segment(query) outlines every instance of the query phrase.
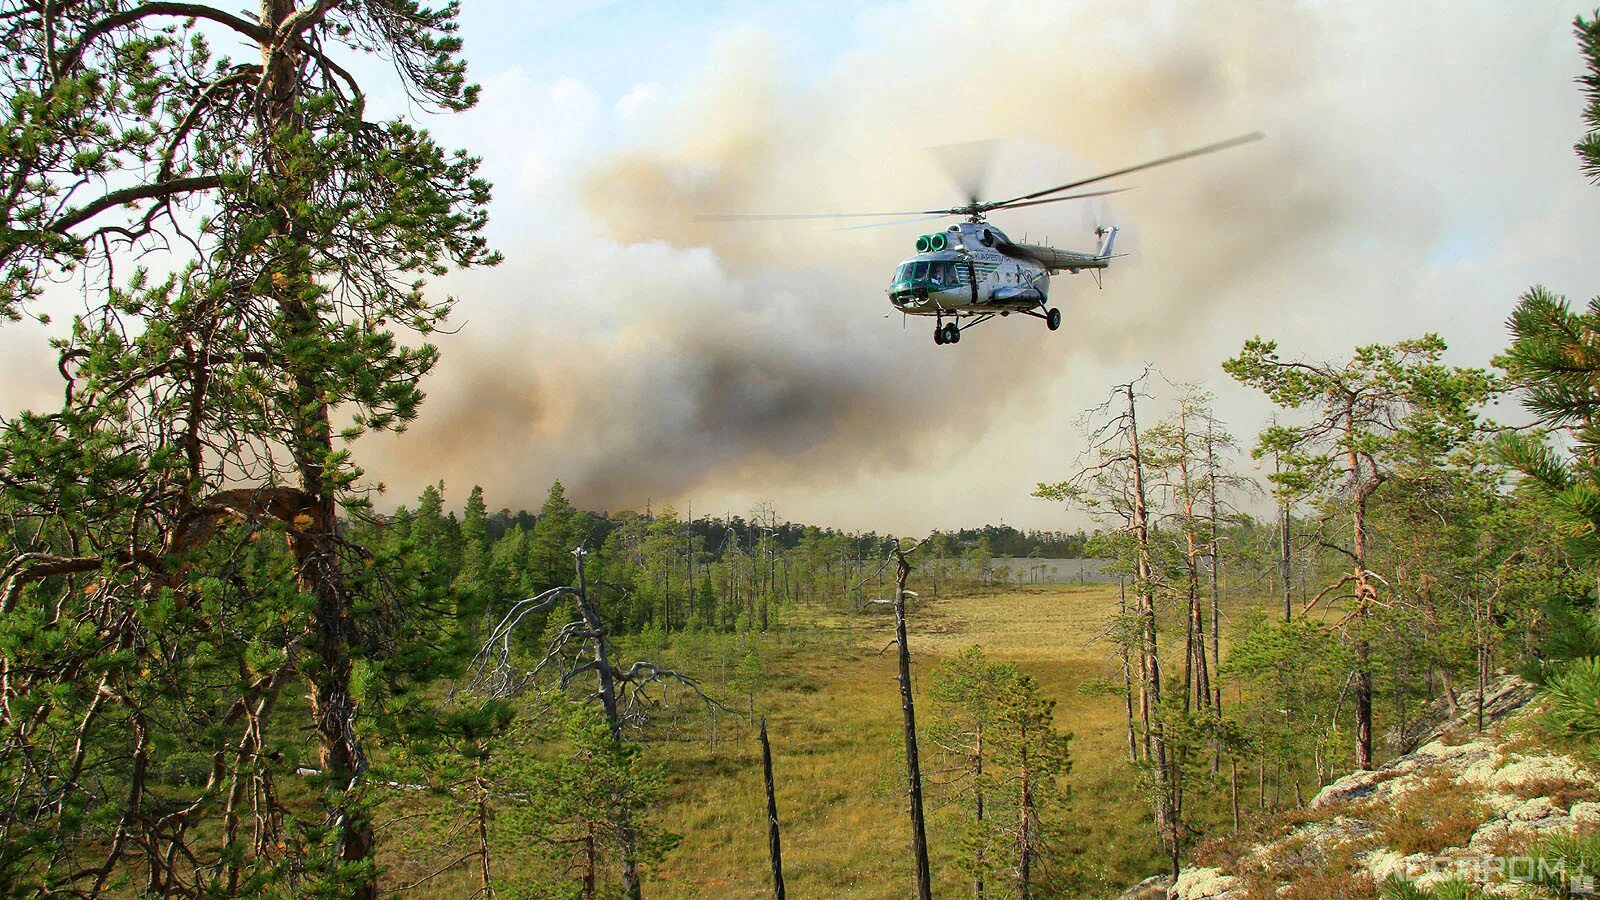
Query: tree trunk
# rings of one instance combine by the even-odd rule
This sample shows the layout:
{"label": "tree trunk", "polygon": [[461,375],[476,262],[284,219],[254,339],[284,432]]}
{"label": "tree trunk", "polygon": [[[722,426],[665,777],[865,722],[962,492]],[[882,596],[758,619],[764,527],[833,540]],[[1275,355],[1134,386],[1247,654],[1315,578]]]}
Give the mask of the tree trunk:
{"label": "tree trunk", "polygon": [[1210,690],[1205,649],[1204,618],[1200,595],[1199,562],[1202,551],[1196,534],[1195,491],[1190,472],[1190,451],[1187,406],[1180,406],[1178,425],[1180,448],[1178,460],[1182,506],[1182,527],[1185,543],[1186,596],[1187,604],[1185,679],[1185,710],[1209,704]]}
{"label": "tree trunk", "polygon": [[1173,771],[1169,773],[1167,780],[1169,787],[1169,806],[1170,832],[1169,836],[1170,870],[1173,881],[1177,881],[1181,870],[1182,824],[1181,812],[1183,801],[1182,780],[1178,762],[1175,758],[1172,762]]}
{"label": "tree trunk", "polygon": [[1018,848],[1018,895],[1021,900],[1030,900],[1032,859],[1033,802],[1028,753],[1027,721],[1025,717],[1021,720],[1019,737],[1020,759],[1019,769],[1020,785]]}
{"label": "tree trunk", "polygon": [[1476,705],[1476,731],[1481,734],[1484,729],[1485,714],[1484,710],[1488,683],[1488,671],[1490,659],[1490,653],[1488,644],[1486,640],[1480,643],[1478,657],[1478,695]]}
{"label": "tree trunk", "polygon": [[1240,808],[1238,786],[1238,769],[1236,760],[1230,760],[1230,788],[1233,830],[1235,834],[1240,830]]}
{"label": "tree trunk", "polygon": [[480,893],[487,900],[493,900],[496,896],[493,886],[492,875],[492,859],[488,831],[489,809],[489,795],[488,784],[483,772],[483,754],[486,748],[480,745],[479,750],[480,755],[476,764],[477,772],[474,781],[474,788],[476,795],[476,820],[480,862]]}
{"label": "tree trunk", "polygon": [[[352,645],[355,635],[338,555],[336,499],[325,478],[324,464],[333,451],[333,437],[323,371],[291,353],[285,363],[292,408],[282,411],[289,420],[290,450],[306,505],[291,527],[290,542],[299,588],[312,598],[316,664],[309,674],[311,709],[327,791],[329,822],[337,830],[336,851],[339,862],[352,866],[367,863],[374,855],[372,823],[356,797],[366,759],[355,731],[356,707],[350,690],[353,673]],[[265,163],[283,190],[281,206],[272,214],[272,228],[285,240],[290,252],[270,261],[286,343],[314,345],[322,326],[317,308],[304,295],[315,284],[309,261],[309,239],[299,222],[297,206],[310,188],[285,153],[304,129],[295,108],[303,87],[298,83],[302,52],[270,41],[263,45],[264,116],[272,130]],[[262,0],[261,21],[275,36],[296,11],[293,0]],[[350,890],[354,900],[376,897],[373,876],[364,873]]]}
{"label": "tree trunk", "polygon": [[780,829],[775,792],[771,750],[768,735],[766,717],[761,717],[760,738],[763,760],[763,769],[767,806],[769,849],[769,857],[772,871],[774,896],[775,900],[785,900],[785,891],[782,864]]}
{"label": "tree trunk", "polygon": [[1222,693],[1220,657],[1220,537],[1218,529],[1218,506],[1216,485],[1218,476],[1215,448],[1214,420],[1207,418],[1208,521],[1210,532],[1210,590],[1212,629],[1211,635],[1212,663],[1211,670],[1215,680],[1213,704],[1216,717],[1220,721],[1222,706]]}
{"label": "tree trunk", "polygon": [[975,752],[974,756],[975,768],[975,818],[977,837],[977,844],[975,850],[975,900],[985,900],[985,877],[984,873],[985,855],[985,846],[983,834],[984,811],[983,770],[983,737],[982,720],[975,722]]}
{"label": "tree trunk", "polygon": [[[1285,623],[1293,622],[1291,551],[1291,521],[1289,507],[1287,501],[1280,501],[1279,513],[1280,551],[1280,572],[1282,581]],[[1275,460],[1275,472],[1281,472],[1281,460]]]}
{"label": "tree trunk", "polygon": [[1167,757],[1162,726],[1157,714],[1160,702],[1160,674],[1148,528],[1148,514],[1137,423],[1134,385],[1130,383],[1125,386],[1127,401],[1128,430],[1134,485],[1133,527],[1136,544],[1137,576],[1136,595],[1141,626],[1142,711],[1146,729],[1146,754],[1153,760],[1157,777],[1157,822],[1159,830],[1165,834],[1171,826],[1171,810],[1167,795]]}
{"label": "tree trunk", "polygon": [[[1139,748],[1134,721],[1134,706],[1132,676],[1127,643],[1119,639],[1121,667],[1124,685],[1126,708],[1126,723],[1128,746],[1131,762],[1137,763],[1139,759]],[[1126,622],[1127,608],[1125,588],[1125,580],[1119,575],[1119,611],[1121,619]]]}
{"label": "tree trunk", "polygon": [[[622,739],[622,726],[612,665],[609,661],[605,628],[601,617],[587,599],[585,565],[587,551],[580,547],[574,551],[577,571],[577,600],[581,614],[593,634],[594,660],[603,708],[606,716],[612,742],[620,746]],[[642,888],[638,872],[637,839],[630,817],[624,809],[617,824],[622,846],[623,879],[625,895],[631,900],[642,900]]]}
{"label": "tree trunk", "polygon": [[[1360,459],[1353,447],[1348,452],[1348,465],[1354,491],[1353,518],[1353,548],[1357,601],[1357,614],[1355,618],[1357,633],[1355,648],[1358,668],[1356,675],[1357,770],[1372,769],[1373,759],[1372,715],[1373,679],[1370,663],[1370,645],[1365,633],[1369,606],[1376,597],[1376,592],[1367,575],[1366,503],[1376,484],[1362,481]],[[1353,410],[1347,408],[1345,418],[1347,439],[1352,440],[1355,433]]]}
{"label": "tree trunk", "polygon": [[594,822],[590,820],[585,837],[585,863],[583,885],[583,894],[584,900],[595,900],[596,896],[597,874],[597,864],[596,827]]}
{"label": "tree trunk", "polygon": [[[1373,764],[1372,706],[1373,696],[1373,679],[1370,663],[1370,643],[1364,636],[1360,636],[1354,641],[1357,661],[1355,704],[1357,735],[1357,770],[1370,770]],[[1366,613],[1364,609],[1357,616],[1357,628],[1365,628]]]}
{"label": "tree trunk", "polygon": [[905,750],[908,780],[909,810],[913,833],[913,852],[919,900],[931,900],[931,874],[926,837],[922,792],[922,783],[917,740],[905,611],[905,584],[910,571],[910,565],[904,554],[897,549],[897,583],[894,604],[898,650],[898,676],[902,705]]}

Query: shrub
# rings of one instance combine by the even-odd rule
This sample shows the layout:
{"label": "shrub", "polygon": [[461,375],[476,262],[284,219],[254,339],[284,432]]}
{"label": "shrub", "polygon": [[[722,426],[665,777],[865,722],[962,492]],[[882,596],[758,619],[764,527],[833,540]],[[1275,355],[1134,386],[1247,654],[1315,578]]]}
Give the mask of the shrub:
{"label": "shrub", "polygon": [[1518,797],[1525,800],[1540,797],[1548,797],[1557,808],[1568,811],[1575,803],[1600,801],[1600,787],[1557,777],[1540,777],[1514,784],[1512,791]]}
{"label": "shrub", "polygon": [[1446,848],[1464,845],[1486,817],[1485,808],[1472,789],[1457,783],[1445,776],[1435,776],[1419,788],[1409,792],[1398,799],[1384,818],[1382,838],[1386,846],[1403,856],[1419,853],[1438,853]]}
{"label": "shrub", "polygon": [[1454,879],[1429,887],[1421,887],[1412,882],[1392,877],[1383,884],[1380,894],[1381,900],[1486,900],[1487,896],[1477,885],[1458,879]]}
{"label": "shrub", "polygon": [[1546,721],[1560,732],[1583,741],[1591,741],[1600,737],[1600,657],[1586,657],[1567,662],[1545,685]]}
{"label": "shrub", "polygon": [[1567,890],[1575,883],[1584,882],[1591,886],[1600,881],[1600,831],[1585,831],[1545,836],[1535,842],[1529,854],[1535,860],[1531,873],[1533,883],[1563,891]]}

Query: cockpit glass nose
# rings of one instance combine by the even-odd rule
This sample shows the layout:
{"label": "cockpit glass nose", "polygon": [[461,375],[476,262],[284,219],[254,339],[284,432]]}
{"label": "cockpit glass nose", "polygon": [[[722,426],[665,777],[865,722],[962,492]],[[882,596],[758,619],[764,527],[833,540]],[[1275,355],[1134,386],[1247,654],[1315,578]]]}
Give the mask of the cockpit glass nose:
{"label": "cockpit glass nose", "polygon": [[929,263],[925,262],[919,262],[915,264],[913,278],[916,280],[925,280],[928,276]]}

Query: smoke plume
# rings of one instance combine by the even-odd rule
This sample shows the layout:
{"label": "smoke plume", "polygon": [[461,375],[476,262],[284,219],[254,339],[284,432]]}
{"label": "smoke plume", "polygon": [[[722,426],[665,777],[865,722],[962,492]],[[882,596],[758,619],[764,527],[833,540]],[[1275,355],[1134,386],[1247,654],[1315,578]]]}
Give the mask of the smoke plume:
{"label": "smoke plume", "polygon": [[[1413,333],[1399,307],[1457,222],[1484,212],[1454,199],[1465,165],[1515,155],[1559,173],[1560,140],[1531,150],[1531,131],[1551,130],[1568,108],[1563,54],[1547,62],[1569,16],[1553,3],[1537,26],[1506,27],[1503,9],[1401,12],[1388,5],[1236,3],[1052,4],[909,4],[860,14],[848,50],[820,65],[795,66],[780,35],[734,29],[711,38],[704,71],[680,89],[634,91],[625,108],[659,104],[649,124],[593,155],[581,139],[558,173],[506,167],[499,177],[503,268],[453,279],[464,329],[448,338],[423,419],[402,440],[380,440],[373,469],[406,492],[433,478],[486,485],[494,502],[531,506],[557,476],[581,504],[605,509],[691,501],[701,511],[771,496],[786,513],[848,525],[917,528],[997,517],[1022,504],[1034,480],[1059,477],[1075,451],[1067,422],[1109,382],[1150,359],[1179,376],[1219,380],[1215,364],[1254,331],[1307,336],[1310,350]],[[999,137],[986,192],[990,198],[1019,194],[1260,128],[1269,140],[1120,180],[1136,189],[1108,199],[997,214],[994,222],[1015,237],[1088,249],[1096,223],[1124,225],[1120,259],[1097,291],[1088,275],[1057,277],[1051,293],[1067,323],[1053,335],[1032,319],[993,321],[951,349],[933,346],[931,321],[892,315],[882,289],[916,236],[945,222],[844,231],[817,222],[696,223],[696,213],[909,210],[956,204],[964,198],[926,148]],[[529,125],[606,131],[599,99],[565,97],[581,109]],[[1425,157],[1453,144],[1460,135],[1511,128],[1505,148],[1457,149],[1464,163]],[[473,146],[492,163],[512,137]],[[1485,89],[1502,99],[1526,88],[1511,106],[1464,92]]]}

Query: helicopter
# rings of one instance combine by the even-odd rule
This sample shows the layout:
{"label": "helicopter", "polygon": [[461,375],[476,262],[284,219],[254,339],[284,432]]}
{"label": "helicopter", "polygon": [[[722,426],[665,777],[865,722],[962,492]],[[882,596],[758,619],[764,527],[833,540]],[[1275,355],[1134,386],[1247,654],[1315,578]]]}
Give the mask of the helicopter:
{"label": "helicopter", "polygon": [[936,345],[958,344],[963,332],[998,316],[1023,315],[1041,319],[1052,332],[1062,325],[1061,308],[1049,304],[1050,278],[1056,274],[1089,272],[1099,284],[1102,270],[1110,268],[1118,228],[1096,227],[1099,244],[1092,253],[1015,241],[987,220],[990,212],[1105,196],[1129,190],[1122,188],[1058,195],[1113,178],[1242,145],[1264,137],[1258,131],[1092,177],[998,201],[980,200],[976,187],[969,189],[967,204],[945,209],[889,212],[801,214],[716,214],[696,216],[696,221],[737,221],[879,218],[899,217],[895,220],[853,227],[870,228],[961,216],[966,220],[915,239],[915,254],[900,262],[886,291],[890,304],[902,314],[935,317],[934,341]]}

